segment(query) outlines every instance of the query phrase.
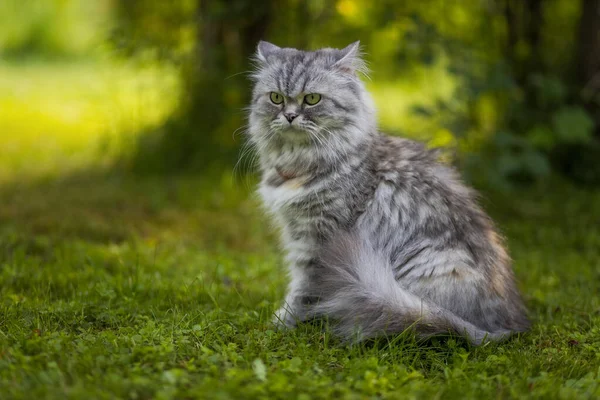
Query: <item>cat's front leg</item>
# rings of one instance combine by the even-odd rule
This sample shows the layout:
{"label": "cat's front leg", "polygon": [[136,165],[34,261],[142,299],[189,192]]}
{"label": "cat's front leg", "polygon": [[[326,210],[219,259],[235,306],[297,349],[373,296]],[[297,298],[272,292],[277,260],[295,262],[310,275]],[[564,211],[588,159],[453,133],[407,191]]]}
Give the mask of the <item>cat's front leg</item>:
{"label": "cat's front leg", "polygon": [[308,275],[306,269],[293,264],[290,268],[290,278],[291,278],[283,305],[275,313],[273,323],[280,328],[294,328],[298,323],[307,319],[308,311],[306,297],[308,281]]}

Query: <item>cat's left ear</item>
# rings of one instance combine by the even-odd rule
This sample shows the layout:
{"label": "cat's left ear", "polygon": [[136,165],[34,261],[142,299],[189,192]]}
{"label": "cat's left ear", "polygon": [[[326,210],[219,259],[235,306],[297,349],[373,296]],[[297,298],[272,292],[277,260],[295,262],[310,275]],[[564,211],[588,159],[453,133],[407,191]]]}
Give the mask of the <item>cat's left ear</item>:
{"label": "cat's left ear", "polygon": [[364,61],[361,56],[360,47],[360,41],[357,41],[338,51],[338,56],[339,58],[334,65],[336,67],[345,72],[352,73],[362,72],[366,72],[366,66]]}
{"label": "cat's left ear", "polygon": [[256,57],[260,62],[265,63],[267,62],[267,58],[271,55],[280,50],[281,48],[271,43],[264,41],[260,40],[258,44],[256,53]]}

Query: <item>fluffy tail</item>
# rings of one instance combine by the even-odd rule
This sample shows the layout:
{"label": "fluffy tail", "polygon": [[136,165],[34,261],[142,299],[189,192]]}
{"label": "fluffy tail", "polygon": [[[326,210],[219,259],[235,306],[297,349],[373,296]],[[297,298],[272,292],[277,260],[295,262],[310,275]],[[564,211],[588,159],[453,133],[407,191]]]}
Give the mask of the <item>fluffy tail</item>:
{"label": "fluffy tail", "polygon": [[507,330],[489,332],[481,329],[451,312],[411,293],[399,285],[394,276],[393,269],[386,257],[376,252],[364,241],[349,234],[337,239],[329,245],[321,257],[316,283],[312,288],[320,300],[312,306],[315,316],[327,317],[335,322],[335,331],[344,338],[350,340],[355,339],[362,340],[388,334],[399,333],[411,328],[422,338],[452,332],[465,337],[472,345],[480,345],[487,341],[498,341],[508,337],[512,333]]}

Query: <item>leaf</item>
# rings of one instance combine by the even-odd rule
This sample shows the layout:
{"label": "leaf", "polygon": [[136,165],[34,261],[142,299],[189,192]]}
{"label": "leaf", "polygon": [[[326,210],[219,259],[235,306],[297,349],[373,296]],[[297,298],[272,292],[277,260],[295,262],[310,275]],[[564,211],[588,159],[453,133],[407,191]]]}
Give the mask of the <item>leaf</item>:
{"label": "leaf", "polygon": [[253,361],[252,366],[253,371],[257,379],[261,381],[266,381],[266,367],[263,361],[262,360],[257,358]]}
{"label": "leaf", "polygon": [[289,366],[285,369],[291,372],[296,373],[300,372],[300,368],[302,364],[302,360],[298,357],[293,357],[289,362]]}
{"label": "leaf", "polygon": [[434,113],[429,107],[422,105],[414,105],[411,110],[414,114],[419,116],[428,118],[433,117]]}
{"label": "leaf", "polygon": [[522,155],[523,168],[534,176],[540,178],[549,175],[551,171],[551,167],[547,157],[540,153],[536,151],[529,151]]}
{"label": "leaf", "polygon": [[493,138],[494,144],[499,148],[505,149],[510,147],[517,148],[522,148],[527,147],[527,142],[521,137],[516,135],[510,131],[504,131],[504,130],[496,133]]}
{"label": "leaf", "polygon": [[527,132],[526,136],[532,145],[539,149],[546,150],[550,150],[556,145],[557,141],[554,133],[551,129],[546,126],[542,125],[537,125],[531,129]]}
{"label": "leaf", "polygon": [[456,140],[453,134],[449,130],[445,129],[440,129],[435,132],[432,138],[427,144],[432,148],[437,148],[444,147],[446,148],[450,147],[456,143]]}
{"label": "leaf", "polygon": [[557,136],[562,142],[571,144],[578,143],[586,143],[591,139],[594,127],[594,121],[583,108],[575,106],[567,106],[560,109],[552,118],[552,126]]}
{"label": "leaf", "polygon": [[515,156],[507,152],[508,153],[500,154],[497,159],[496,166],[497,172],[502,176],[507,177],[516,172],[520,170],[521,164],[518,156]]}
{"label": "leaf", "polygon": [[557,77],[538,74],[533,74],[530,79],[530,83],[536,88],[538,98],[543,107],[547,107],[554,104],[557,105],[564,102],[568,92],[567,88],[563,81]]}

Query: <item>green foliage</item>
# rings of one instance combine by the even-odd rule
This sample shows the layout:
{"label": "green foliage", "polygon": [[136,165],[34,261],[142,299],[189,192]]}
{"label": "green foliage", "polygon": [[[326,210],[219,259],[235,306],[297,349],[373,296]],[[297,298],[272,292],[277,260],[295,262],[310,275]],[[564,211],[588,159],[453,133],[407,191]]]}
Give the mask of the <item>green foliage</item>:
{"label": "green foliage", "polygon": [[61,0],[3,0],[0,4],[0,57],[38,57],[53,58],[80,57],[91,54],[102,42],[105,38],[102,31],[104,25],[108,24],[111,9],[109,1]]}
{"label": "green foliage", "polygon": [[[181,112],[164,126],[141,140],[135,164],[146,170],[202,169],[220,160],[228,163],[233,159],[240,142],[228,139],[244,120],[240,111],[248,101],[248,85],[242,73],[250,67],[246,62],[259,38],[269,39],[283,46],[306,48],[346,45],[350,38],[360,39],[367,50],[367,57],[374,69],[372,86],[385,101],[380,100],[382,126],[390,130],[445,146],[457,165],[468,168],[468,173],[510,189],[515,183],[537,181],[562,168],[553,155],[566,145],[591,143],[596,125],[579,95],[580,90],[571,78],[573,57],[556,58],[556,49],[571,49],[576,39],[580,5],[568,0],[556,0],[550,4],[528,0],[518,7],[511,2],[448,1],[408,2],[381,1],[374,5],[364,0],[261,2],[260,8],[245,0],[228,3],[218,0],[199,3],[189,0],[182,0],[168,5],[163,2],[120,2],[121,29],[118,37],[127,41],[136,49],[153,49],[160,54],[173,53],[166,60],[183,61],[183,77],[187,91]],[[425,76],[417,90],[427,94],[423,100],[410,102],[385,87],[405,90],[406,85],[398,85],[398,80],[416,83],[418,76]],[[177,56],[178,49],[186,49],[188,58]],[[557,36],[552,31],[558,25],[564,32]],[[411,116],[405,110],[412,108],[414,112]]]}
{"label": "green foliage", "polygon": [[[506,141],[502,143],[495,140],[488,144],[487,153],[491,160],[496,160],[497,172],[502,176],[511,177],[518,177],[522,180],[536,180],[548,176],[552,169],[558,170],[560,166],[556,161],[554,155],[563,149],[570,148],[574,145],[590,145],[594,137],[595,124],[589,113],[582,106],[569,104],[570,100],[573,96],[568,86],[561,80],[553,76],[535,74],[530,79],[530,85],[528,91],[529,98],[522,99],[509,111],[507,124],[512,130],[505,134],[512,136],[512,142],[506,147]],[[513,157],[516,153],[521,160],[517,160]],[[575,158],[575,152],[569,156]]]}
{"label": "green foliage", "polygon": [[[565,154],[563,149],[571,149],[567,153],[567,158],[575,158],[577,153],[571,145],[591,145],[594,124],[588,113],[578,106],[561,106],[555,113],[542,113],[542,119],[537,121],[529,116],[528,123],[529,128],[523,128],[524,134],[517,134],[512,131],[500,131],[494,135],[491,141],[487,142],[481,152],[470,155],[468,160],[469,168],[475,179],[486,179],[494,185],[508,189],[514,188],[514,183],[530,183],[549,176],[553,169],[559,166],[554,155],[558,153]],[[533,112],[524,108],[523,113]],[[596,179],[584,179],[590,183]]]}
{"label": "green foliage", "polygon": [[[576,47],[581,1],[559,0],[544,2],[525,0],[517,7],[515,2],[467,0],[459,2],[440,0],[398,2],[386,0],[372,4],[367,0],[257,2],[245,0],[110,1],[86,2],[79,0],[23,1],[9,0],[0,3],[0,54],[4,57],[63,57],[113,53],[142,64],[162,64],[177,69],[183,90],[179,92],[178,110],[160,126],[144,127],[133,163],[138,172],[158,172],[205,169],[213,165],[233,163],[242,141],[232,133],[245,124],[243,109],[248,103],[249,85],[244,72],[251,68],[248,59],[259,39],[269,39],[280,45],[307,48],[345,45],[360,38],[373,71],[370,86],[381,111],[381,125],[385,129],[446,147],[458,166],[508,188],[518,181],[534,182],[556,171],[571,173],[591,170],[589,165],[571,166],[574,157],[563,150],[575,145],[592,150],[597,139],[593,88],[581,89],[582,83],[573,78],[575,55],[569,53]],[[586,173],[573,179],[588,181],[595,173]],[[538,14],[534,4],[542,4]]]}
{"label": "green foliage", "polygon": [[[412,51],[404,55],[422,65],[432,64],[436,58],[445,60],[448,72],[457,82],[453,95],[430,104],[413,107],[415,115],[435,121],[437,125],[451,132],[455,139],[453,156],[456,163],[463,167],[470,178],[507,189],[515,188],[515,184],[539,181],[554,172],[580,173],[579,178],[591,182],[590,177],[596,175],[597,167],[581,175],[582,170],[589,170],[589,165],[577,168],[565,168],[563,164],[576,158],[577,152],[568,153],[562,150],[574,145],[590,145],[594,140],[596,123],[584,107],[577,87],[570,84],[563,78],[551,73],[539,73],[534,69],[517,72],[522,67],[506,59],[495,42],[501,35],[487,28],[501,21],[505,17],[496,10],[487,14],[488,24],[480,31],[484,33],[475,41],[444,29],[443,24],[434,22],[428,23],[417,16],[412,31],[407,34],[404,46]],[[561,152],[561,161],[554,156]],[[485,11],[479,11],[480,18]]]}
{"label": "green foliage", "polygon": [[553,133],[555,133],[555,140],[560,144],[564,143],[569,144],[584,144],[589,142],[592,138],[594,126],[594,121],[582,107],[578,106],[565,106],[556,111],[552,118]]}
{"label": "green foliage", "polygon": [[197,2],[193,0],[157,1],[141,1],[134,0],[117,2],[115,22],[110,33],[110,42],[116,51],[126,57],[135,56],[145,58],[158,59],[165,63],[181,63],[189,60],[194,49],[198,27],[195,18],[197,7]]}
{"label": "green foliage", "polygon": [[149,64],[143,66],[130,62],[76,62],[63,60],[50,63],[20,61],[0,64],[0,176],[0,183],[9,180],[14,176],[34,176],[65,173],[97,163],[104,166],[112,166],[119,156],[128,161],[138,136],[143,132],[161,126],[177,107],[178,96],[181,91],[177,70],[163,65]]}
{"label": "green foliage", "polygon": [[551,170],[550,164],[546,156],[542,153],[528,140],[520,136],[507,131],[502,131],[495,134],[491,141],[486,143],[482,151],[470,155],[466,162],[468,171],[472,179],[485,182],[483,184],[505,190],[514,189],[515,182],[528,183],[548,176]]}

